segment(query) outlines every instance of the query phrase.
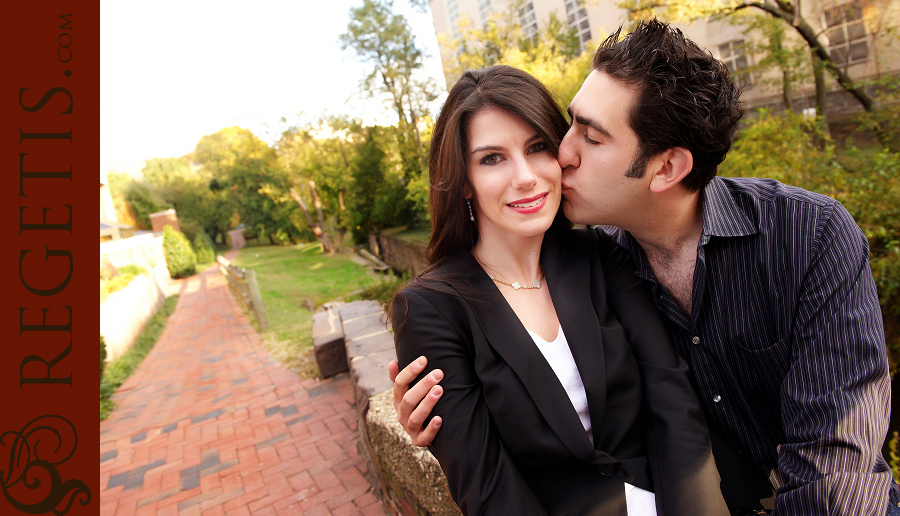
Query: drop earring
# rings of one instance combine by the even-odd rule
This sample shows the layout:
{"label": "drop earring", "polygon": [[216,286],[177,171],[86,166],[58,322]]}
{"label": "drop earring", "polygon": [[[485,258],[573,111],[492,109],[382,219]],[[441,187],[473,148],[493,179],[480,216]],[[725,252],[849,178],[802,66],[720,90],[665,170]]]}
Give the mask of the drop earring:
{"label": "drop earring", "polygon": [[468,198],[466,198],[466,202],[468,207],[470,221],[474,222],[475,220],[471,204],[471,200]]}

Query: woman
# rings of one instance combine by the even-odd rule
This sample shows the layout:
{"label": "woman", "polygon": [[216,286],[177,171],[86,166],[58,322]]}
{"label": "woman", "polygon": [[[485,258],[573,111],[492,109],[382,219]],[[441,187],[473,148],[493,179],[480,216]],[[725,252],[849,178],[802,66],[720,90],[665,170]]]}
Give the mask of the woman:
{"label": "woman", "polygon": [[561,171],[556,158],[567,124],[547,90],[536,79],[512,67],[496,66],[465,74],[452,89],[436,123],[430,153],[432,236],[426,254],[433,265],[396,295],[390,307],[400,367],[424,354],[430,369],[443,369],[443,395],[431,414],[443,416],[444,424],[431,446],[446,475],[455,501],[465,514],[727,514],[709,447],[708,431],[682,361],[675,352],[649,293],[636,277],[625,252],[600,231],[571,229],[561,210]]}

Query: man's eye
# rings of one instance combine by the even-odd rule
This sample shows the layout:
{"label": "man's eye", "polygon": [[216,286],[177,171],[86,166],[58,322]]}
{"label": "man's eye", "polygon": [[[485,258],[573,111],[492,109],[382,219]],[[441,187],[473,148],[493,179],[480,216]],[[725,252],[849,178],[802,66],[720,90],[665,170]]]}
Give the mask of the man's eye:
{"label": "man's eye", "polygon": [[584,139],[590,144],[599,144],[599,141],[594,140],[589,137],[587,132],[585,132],[584,135]]}

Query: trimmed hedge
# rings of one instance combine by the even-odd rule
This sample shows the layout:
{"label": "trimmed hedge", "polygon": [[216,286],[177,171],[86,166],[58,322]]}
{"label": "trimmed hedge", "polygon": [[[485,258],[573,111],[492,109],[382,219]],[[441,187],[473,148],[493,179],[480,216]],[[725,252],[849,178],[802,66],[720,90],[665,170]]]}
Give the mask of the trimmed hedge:
{"label": "trimmed hedge", "polygon": [[163,233],[163,244],[167,266],[169,273],[172,278],[181,278],[189,276],[195,273],[196,256],[190,243],[183,233],[175,230],[170,226],[165,226]]}
{"label": "trimmed hedge", "polygon": [[196,254],[197,263],[202,264],[210,263],[215,261],[215,246],[212,240],[204,230],[200,229],[197,233],[193,241],[193,247]]}

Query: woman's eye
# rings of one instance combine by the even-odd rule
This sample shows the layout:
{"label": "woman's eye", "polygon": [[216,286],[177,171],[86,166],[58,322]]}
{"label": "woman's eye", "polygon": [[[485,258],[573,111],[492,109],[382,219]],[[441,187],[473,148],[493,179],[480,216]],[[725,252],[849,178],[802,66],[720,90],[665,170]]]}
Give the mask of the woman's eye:
{"label": "woman's eye", "polygon": [[529,151],[530,153],[534,153],[541,152],[548,149],[550,147],[544,142],[538,142],[529,147]]}
{"label": "woman's eye", "polygon": [[481,164],[486,165],[492,165],[497,164],[500,160],[500,159],[499,155],[495,154],[491,154],[486,156],[480,161]]}

